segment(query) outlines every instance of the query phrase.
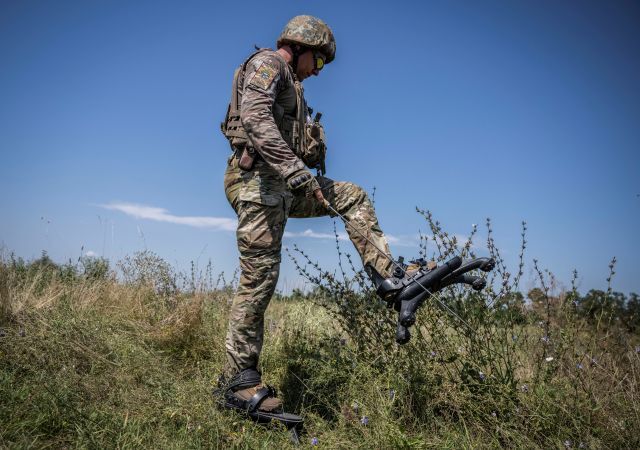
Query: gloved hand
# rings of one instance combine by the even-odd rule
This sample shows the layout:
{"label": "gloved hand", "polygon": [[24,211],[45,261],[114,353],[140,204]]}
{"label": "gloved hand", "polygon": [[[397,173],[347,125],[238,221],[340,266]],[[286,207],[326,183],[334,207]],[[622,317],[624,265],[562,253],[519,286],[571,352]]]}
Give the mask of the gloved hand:
{"label": "gloved hand", "polygon": [[298,192],[303,192],[307,198],[313,198],[316,191],[320,191],[320,187],[315,177],[306,169],[301,169],[288,176],[286,180],[287,186],[291,191]]}
{"label": "gloved hand", "polygon": [[324,197],[319,184],[315,177],[306,169],[302,169],[291,174],[286,180],[288,188],[293,191],[300,191],[304,192],[305,196],[310,199],[315,198],[327,211],[329,203]]}

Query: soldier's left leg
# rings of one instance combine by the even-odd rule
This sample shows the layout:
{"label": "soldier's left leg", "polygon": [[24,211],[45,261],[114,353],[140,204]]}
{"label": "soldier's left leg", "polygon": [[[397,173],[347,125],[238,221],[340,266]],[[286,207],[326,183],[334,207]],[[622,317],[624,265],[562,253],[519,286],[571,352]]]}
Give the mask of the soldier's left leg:
{"label": "soldier's left leg", "polygon": [[264,313],[274,292],[278,278],[281,258],[281,241],[287,217],[287,200],[281,197],[277,203],[264,204],[247,201],[240,201],[237,206],[238,218],[237,241],[240,254],[240,266],[241,272],[238,288],[232,303],[226,340],[227,359],[224,373],[229,378],[243,370],[257,367],[263,341]]}
{"label": "soldier's left leg", "polygon": [[[321,187],[323,195],[336,210],[347,219],[349,223],[358,228],[359,233],[345,223],[345,228],[351,241],[360,255],[364,266],[371,265],[382,275],[386,277],[390,276],[392,269],[392,265],[388,258],[382,255],[367,239],[386,254],[391,256],[387,240],[378,223],[374,208],[366,192],[359,186],[350,182],[341,182],[332,180],[326,177],[317,177],[318,181]],[[289,213],[289,217],[299,218],[332,215],[316,200],[297,195],[294,199]],[[362,234],[368,238],[363,238]]]}

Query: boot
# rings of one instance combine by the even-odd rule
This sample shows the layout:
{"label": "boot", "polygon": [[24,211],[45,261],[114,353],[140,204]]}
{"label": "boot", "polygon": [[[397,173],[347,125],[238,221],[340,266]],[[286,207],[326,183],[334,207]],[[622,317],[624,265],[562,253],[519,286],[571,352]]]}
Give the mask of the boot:
{"label": "boot", "polygon": [[234,410],[260,423],[268,423],[274,420],[281,422],[289,429],[302,427],[303,418],[297,415],[283,412],[281,400],[277,398],[277,391],[272,386],[262,384],[261,375],[255,368],[249,368],[241,371],[228,380],[222,376],[218,379],[218,388],[213,392],[222,408]]}
{"label": "boot", "polygon": [[464,263],[460,257],[456,256],[440,266],[428,263],[423,259],[412,261],[410,266],[405,265],[402,257],[397,261],[392,277],[384,278],[371,266],[367,266],[366,270],[373,281],[377,294],[399,313],[396,340],[400,345],[409,341],[410,335],[408,328],[414,324],[417,311],[424,301],[434,293],[447,286],[455,283],[468,284],[475,290],[482,290],[487,282],[483,279],[465,273],[477,269],[487,272],[493,269],[496,263],[490,258],[478,258]]}

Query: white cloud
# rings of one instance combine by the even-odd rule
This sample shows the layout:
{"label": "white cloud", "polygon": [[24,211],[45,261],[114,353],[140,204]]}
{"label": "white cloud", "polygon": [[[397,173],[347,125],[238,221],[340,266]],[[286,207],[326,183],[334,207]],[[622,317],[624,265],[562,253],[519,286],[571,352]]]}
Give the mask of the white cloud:
{"label": "white cloud", "polygon": [[[311,229],[306,229],[305,231],[299,232],[291,232],[285,231],[284,236],[286,238],[307,238],[322,239],[335,240],[335,235],[332,233],[325,233],[317,232]],[[393,245],[409,247],[417,246],[418,242],[418,235],[406,235],[398,236],[387,234],[386,236],[389,243]],[[348,241],[350,236],[345,232],[338,232],[338,241]]]}
{"label": "white cloud", "polygon": [[[206,228],[214,230],[235,231],[237,223],[236,219],[221,217],[193,216],[179,216],[171,214],[166,209],[157,207],[124,202],[113,202],[97,206],[110,210],[119,211],[136,218],[190,226],[200,228]],[[417,247],[419,243],[419,234],[396,235],[386,234],[389,244],[401,247]],[[335,234],[318,232],[311,229],[307,229],[301,232],[293,232],[285,231],[284,238],[305,238],[335,240]],[[347,233],[343,231],[338,233],[338,240],[343,241],[349,240]],[[456,235],[459,247],[463,245],[466,240],[466,236]],[[87,252],[88,256],[95,256],[93,251],[91,255]],[[432,236],[428,236],[429,241],[432,241]]]}
{"label": "white cloud", "polygon": [[388,234],[386,236],[389,244],[397,246],[408,247],[417,247],[419,242],[419,235],[401,235],[397,236]]}
{"label": "white cloud", "polygon": [[237,220],[223,217],[191,216],[177,216],[169,213],[166,209],[157,207],[136,204],[123,202],[110,202],[112,203],[97,206],[110,210],[119,211],[136,218],[185,225],[200,228],[206,228],[216,230],[235,231],[237,224]]}
{"label": "white cloud", "polygon": [[[335,240],[335,235],[332,233],[319,233],[314,231],[310,229],[308,229],[302,232],[289,232],[285,231],[284,236],[286,238],[304,237],[320,239],[331,239]],[[348,240],[348,235],[344,232],[338,232],[338,239],[342,241]]]}
{"label": "white cloud", "polygon": [[86,252],[85,251],[85,256],[90,257],[94,257],[99,256],[94,251],[90,250]]}

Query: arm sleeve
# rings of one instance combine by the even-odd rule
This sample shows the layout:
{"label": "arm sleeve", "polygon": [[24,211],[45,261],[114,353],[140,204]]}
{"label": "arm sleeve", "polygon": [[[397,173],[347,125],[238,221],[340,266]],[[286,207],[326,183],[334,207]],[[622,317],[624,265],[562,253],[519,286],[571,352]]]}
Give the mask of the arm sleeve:
{"label": "arm sleeve", "polygon": [[272,55],[258,55],[249,62],[245,73],[240,116],[243,127],[255,149],[269,165],[273,168],[285,179],[291,174],[305,167],[304,163],[293,152],[283,138],[275,122],[273,114],[273,107],[280,84],[286,81],[286,69],[277,57]]}

